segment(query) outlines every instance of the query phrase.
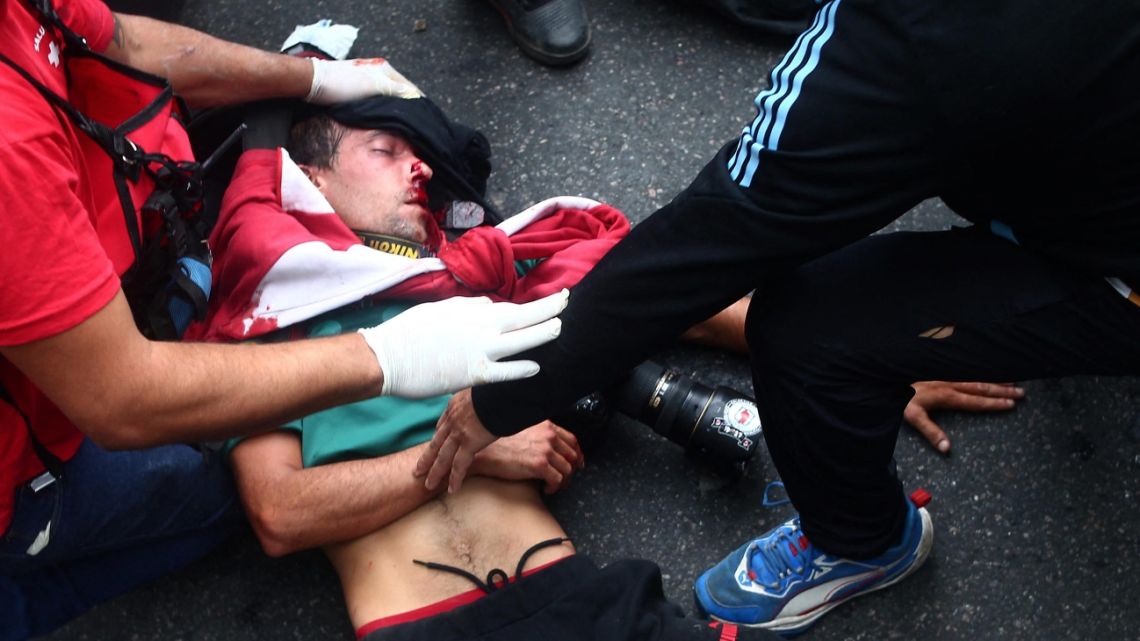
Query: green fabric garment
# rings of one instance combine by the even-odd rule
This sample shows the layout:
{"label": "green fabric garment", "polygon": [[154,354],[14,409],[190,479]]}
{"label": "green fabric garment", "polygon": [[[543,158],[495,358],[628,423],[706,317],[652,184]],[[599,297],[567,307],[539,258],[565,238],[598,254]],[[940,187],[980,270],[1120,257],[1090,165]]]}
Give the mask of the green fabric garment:
{"label": "green fabric garment", "polygon": [[380,397],[332,408],[284,425],[283,429],[295,431],[301,435],[303,466],[308,467],[348,460],[381,456],[405,450],[431,439],[437,420],[446,407],[450,394],[427,399],[415,400]]}
{"label": "green fabric garment", "polygon": [[[377,397],[320,411],[284,425],[282,429],[297,432],[301,437],[303,466],[308,467],[347,460],[381,456],[404,450],[427,441],[432,437],[437,420],[447,405],[450,393],[430,398],[413,400],[390,397]],[[288,328],[268,337],[268,341],[336,335],[380,324],[413,305],[403,301],[364,301],[322,315],[292,328]],[[237,446],[238,439],[227,443],[227,449]]]}

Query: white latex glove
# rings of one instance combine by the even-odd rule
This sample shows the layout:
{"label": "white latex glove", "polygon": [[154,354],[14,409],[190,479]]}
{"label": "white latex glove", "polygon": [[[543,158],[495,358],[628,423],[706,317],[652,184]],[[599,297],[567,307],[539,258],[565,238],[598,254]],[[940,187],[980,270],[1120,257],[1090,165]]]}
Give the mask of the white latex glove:
{"label": "white latex glove", "polygon": [[568,291],[563,291],[526,304],[493,303],[486,297],[474,298],[456,297],[442,301],[417,305],[378,326],[359,330],[376,356],[383,373],[382,394],[410,398],[423,398],[463,389],[475,385],[529,377],[539,373],[539,364],[528,360],[501,362],[497,360],[553,340],[560,334],[561,322],[556,316],[567,305]]}
{"label": "white latex glove", "polygon": [[310,57],[313,65],[313,77],[310,92],[306,98],[308,102],[325,105],[352,100],[378,94],[408,98],[422,97],[423,93],[382,58],[342,60],[326,60]]}

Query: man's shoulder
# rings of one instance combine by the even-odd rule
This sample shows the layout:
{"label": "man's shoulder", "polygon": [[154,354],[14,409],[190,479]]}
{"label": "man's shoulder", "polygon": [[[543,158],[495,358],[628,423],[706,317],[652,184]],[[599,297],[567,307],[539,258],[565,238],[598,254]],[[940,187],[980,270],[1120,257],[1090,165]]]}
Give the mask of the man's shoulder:
{"label": "man's shoulder", "polygon": [[[0,67],[0,123],[4,123],[0,130],[0,148],[18,147],[22,145],[46,142],[57,146],[65,144],[67,125],[61,122],[54,109],[45,102],[39,94],[34,91],[22,91],[18,84],[4,74],[4,69]],[[23,82],[17,76],[16,81]]]}
{"label": "man's shoulder", "polygon": [[55,182],[72,183],[78,173],[81,154],[75,132],[70,123],[29,83],[5,65],[0,64],[0,163],[0,171],[17,180],[34,179],[33,185]]}
{"label": "man's shoulder", "polygon": [[34,31],[31,25],[0,25],[0,52],[7,60],[0,60],[0,124],[0,144],[10,145],[29,140],[62,135],[65,127],[57,108],[50,104],[34,82],[56,95],[65,96],[67,90],[59,52],[51,35],[43,31]]}

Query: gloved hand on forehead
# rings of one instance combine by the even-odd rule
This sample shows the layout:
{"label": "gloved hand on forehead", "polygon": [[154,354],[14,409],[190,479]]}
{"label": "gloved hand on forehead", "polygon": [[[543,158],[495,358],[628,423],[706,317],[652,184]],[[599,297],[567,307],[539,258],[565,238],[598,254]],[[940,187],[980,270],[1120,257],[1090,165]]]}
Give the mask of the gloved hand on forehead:
{"label": "gloved hand on forehead", "polygon": [[310,57],[313,65],[313,78],[310,91],[305,100],[315,104],[326,105],[353,100],[379,94],[405,98],[417,98],[424,95],[416,86],[397,71],[383,58],[340,60],[326,60]]}
{"label": "gloved hand on forehead", "polygon": [[531,377],[539,372],[539,364],[529,360],[499,361],[504,358],[546,343],[559,335],[562,323],[556,316],[566,307],[569,292],[563,291],[526,304],[492,303],[487,297],[473,298],[457,297],[437,302],[418,305],[375,327],[359,330],[376,356],[383,373],[383,395],[411,398],[423,398],[456,391],[476,385]]}

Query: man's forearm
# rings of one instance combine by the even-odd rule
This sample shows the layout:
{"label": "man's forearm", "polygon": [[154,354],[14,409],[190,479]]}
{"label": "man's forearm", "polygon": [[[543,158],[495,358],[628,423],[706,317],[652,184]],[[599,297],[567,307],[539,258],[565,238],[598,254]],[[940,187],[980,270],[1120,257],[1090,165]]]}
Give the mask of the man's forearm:
{"label": "man's forearm", "polygon": [[203,107],[244,102],[275,97],[303,97],[308,94],[312,80],[312,65],[309,60],[271,53],[251,47],[230,43],[189,28],[138,16],[115,14],[115,33],[111,44],[105,53],[108,57],[138,69],[167,78],[178,93],[194,106]]}
{"label": "man's forearm", "polygon": [[[234,448],[231,459],[246,512],[266,552],[276,556],[303,549],[346,541],[372,533],[407,515],[438,494],[440,490],[428,490],[413,473],[415,463],[427,448],[427,443],[383,456],[304,468],[299,435],[281,429],[247,439]],[[545,483],[548,493],[562,489],[576,469],[584,467],[584,458],[575,435],[550,422],[533,426],[516,437],[502,440],[480,453],[471,473],[509,481],[539,480]]]}
{"label": "man's forearm", "polygon": [[[535,373],[533,362],[502,359],[558,336],[558,314],[565,305],[566,291],[521,305],[493,303],[487,298],[456,298],[418,305],[373,328],[333,337],[264,345],[223,345],[150,342],[136,330],[125,296],[120,289],[107,304],[81,323],[59,334],[29,343],[0,348],[0,357],[6,358],[65,413],[78,427],[106,448],[135,448],[182,441],[209,440],[249,434],[325,408],[383,394],[420,399],[472,386]],[[421,336],[446,336],[420,344]]]}
{"label": "man's forearm", "polygon": [[103,446],[114,449],[145,447],[165,443],[211,440],[259,431],[326,407],[379,395],[384,378],[376,359],[360,335],[351,334],[315,340],[266,345],[228,345],[163,343],[146,340],[135,330],[126,300],[120,292],[108,305],[77,327],[43,341],[0,349],[0,353],[26,374],[77,426]]}
{"label": "man's forearm", "polygon": [[382,385],[382,372],[360,335],[353,333],[329,338],[264,345],[222,345],[149,342],[149,368],[155,376],[139,380],[138,404],[123,421],[99,420],[103,424],[117,425],[114,432],[127,440],[123,447],[145,446],[155,440],[170,441],[214,440],[256,432],[323,409],[379,395]]}
{"label": "man's forearm", "polygon": [[438,493],[425,490],[422,483],[412,476],[411,470],[424,445],[381,457],[341,462],[302,469],[300,447],[297,436],[282,431],[255,437],[238,445],[232,454],[232,461],[243,502],[252,525],[267,554],[278,556],[301,550],[355,539],[377,530],[409,513]]}

